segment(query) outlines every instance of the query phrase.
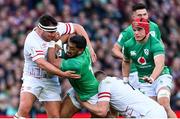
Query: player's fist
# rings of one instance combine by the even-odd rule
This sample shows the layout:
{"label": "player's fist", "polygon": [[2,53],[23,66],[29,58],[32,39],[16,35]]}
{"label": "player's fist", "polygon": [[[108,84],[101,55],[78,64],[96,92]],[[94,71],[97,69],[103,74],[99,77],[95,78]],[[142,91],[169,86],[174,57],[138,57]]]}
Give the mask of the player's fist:
{"label": "player's fist", "polygon": [[144,76],[142,79],[146,82],[150,83],[151,85],[154,81],[154,79],[152,77]]}
{"label": "player's fist", "polygon": [[129,83],[129,78],[127,77],[123,77],[123,81],[125,85],[126,84]]}

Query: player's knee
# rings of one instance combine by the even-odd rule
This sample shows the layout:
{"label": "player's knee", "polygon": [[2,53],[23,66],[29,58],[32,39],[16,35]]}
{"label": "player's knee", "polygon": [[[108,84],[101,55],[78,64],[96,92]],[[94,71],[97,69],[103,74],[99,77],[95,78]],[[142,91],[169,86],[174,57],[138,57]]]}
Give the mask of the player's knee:
{"label": "player's knee", "polygon": [[170,91],[166,89],[160,89],[157,96],[158,100],[161,98],[165,98],[170,99]]}

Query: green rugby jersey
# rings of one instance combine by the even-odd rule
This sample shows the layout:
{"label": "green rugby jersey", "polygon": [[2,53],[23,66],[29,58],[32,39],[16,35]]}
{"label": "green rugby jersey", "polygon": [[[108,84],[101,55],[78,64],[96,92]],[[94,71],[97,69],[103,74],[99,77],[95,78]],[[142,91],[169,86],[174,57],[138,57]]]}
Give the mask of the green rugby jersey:
{"label": "green rugby jersey", "polygon": [[76,72],[76,74],[78,74],[82,77],[79,79],[69,79],[70,83],[74,89],[75,90],[82,101],[85,101],[89,99],[93,96],[98,93],[98,87],[99,83],[95,77],[93,72],[92,69],[91,60],[91,56],[88,47],[86,47],[86,48],[82,54],[78,56],[73,58],[63,59],[62,58],[61,65],[62,66],[60,66],[63,71],[71,70]]}
{"label": "green rugby jersey", "polygon": [[[118,41],[117,39],[117,44],[121,47],[123,47],[125,42],[129,40],[130,38],[134,37],[134,32],[132,26],[133,25],[129,25],[125,30],[123,30],[119,36]],[[161,38],[161,34],[157,24],[153,22],[150,21],[149,23],[150,25],[150,34],[154,37],[156,37],[159,41]],[[132,62],[130,71],[131,73],[136,71],[137,71],[137,70],[134,64]]]}
{"label": "green rugby jersey", "polygon": [[[127,41],[124,45],[123,52],[126,59],[131,59],[132,61],[135,65],[137,69],[140,82],[145,82],[141,78],[145,76],[150,76],[155,68],[154,57],[160,54],[165,54],[164,47],[164,46],[161,41],[160,42],[157,38],[153,37],[150,35],[146,43],[138,43],[135,39],[134,37]],[[170,74],[169,68],[166,65],[160,75],[165,74]]]}

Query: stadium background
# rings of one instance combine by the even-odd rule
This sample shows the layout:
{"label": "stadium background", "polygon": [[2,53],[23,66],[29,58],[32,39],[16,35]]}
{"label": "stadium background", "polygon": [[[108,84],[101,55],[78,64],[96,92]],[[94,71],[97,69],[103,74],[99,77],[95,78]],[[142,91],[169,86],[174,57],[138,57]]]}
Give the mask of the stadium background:
{"label": "stadium background", "polygon": [[[172,74],[174,79],[175,85],[174,89],[172,90],[171,105],[172,107],[177,113],[179,116],[178,110],[180,110],[180,1],[178,0],[0,0],[0,117],[10,117],[15,114],[18,108],[19,100],[19,94],[20,88],[22,81],[21,81],[23,62],[23,44],[26,37],[27,33],[31,31],[35,25],[38,18],[40,16],[44,13],[47,13],[54,16],[58,21],[67,22],[74,22],[83,25],[89,36],[91,40],[96,53],[98,57],[98,61],[93,65],[94,70],[101,69],[108,73],[109,75],[113,75],[121,77],[121,65],[118,60],[114,59],[111,55],[111,49],[113,45],[116,41],[120,32],[129,25],[131,17],[131,7],[134,3],[138,2],[142,2],[146,4],[148,8],[150,19],[158,24],[161,31],[163,41],[165,45],[166,51],[166,64],[172,68]],[[31,117],[43,117],[45,112],[41,103],[37,102],[36,101],[31,112]],[[61,80],[63,93],[62,95],[63,97],[65,91],[70,87],[70,85],[67,80]],[[88,115],[87,110],[82,110],[82,114],[84,113]]]}

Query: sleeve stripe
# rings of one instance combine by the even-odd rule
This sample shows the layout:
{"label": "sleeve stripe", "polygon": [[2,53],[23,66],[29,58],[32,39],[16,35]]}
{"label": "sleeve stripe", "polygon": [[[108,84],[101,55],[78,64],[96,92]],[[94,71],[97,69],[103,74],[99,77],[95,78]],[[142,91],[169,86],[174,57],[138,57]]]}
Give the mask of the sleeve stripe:
{"label": "sleeve stripe", "polygon": [[65,23],[66,27],[66,32],[63,34],[67,34],[68,30],[68,25],[66,24]]}
{"label": "sleeve stripe", "polygon": [[40,55],[45,55],[43,53],[40,53],[36,54],[36,55],[31,58],[33,58]]}
{"label": "sleeve stripe", "polygon": [[102,92],[98,94],[98,96],[104,94],[109,94],[110,96],[110,92]]}
{"label": "sleeve stripe", "polygon": [[69,30],[68,34],[71,33],[71,27],[69,23],[67,25],[69,26]]}
{"label": "sleeve stripe", "polygon": [[43,50],[36,50],[36,52],[43,52]]}
{"label": "sleeve stripe", "polygon": [[157,54],[159,55],[156,55],[155,54],[154,59],[158,56],[162,56],[160,55],[164,56],[164,54]]}
{"label": "sleeve stripe", "polygon": [[110,98],[110,96],[98,96],[99,100],[101,98]]}

